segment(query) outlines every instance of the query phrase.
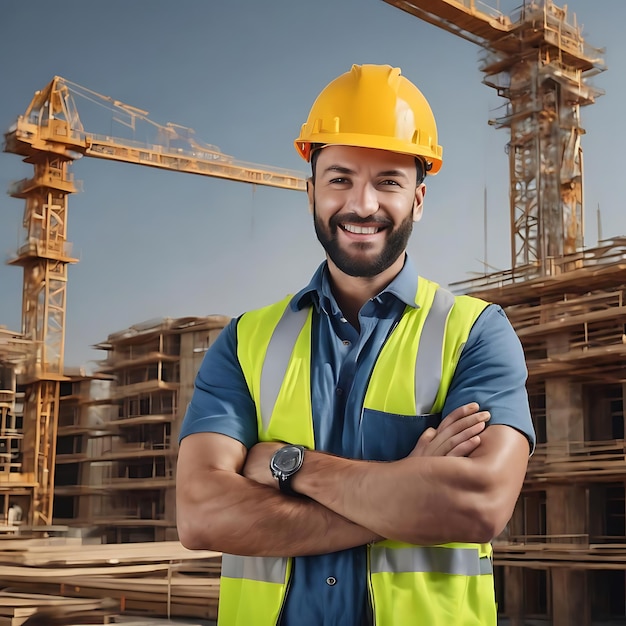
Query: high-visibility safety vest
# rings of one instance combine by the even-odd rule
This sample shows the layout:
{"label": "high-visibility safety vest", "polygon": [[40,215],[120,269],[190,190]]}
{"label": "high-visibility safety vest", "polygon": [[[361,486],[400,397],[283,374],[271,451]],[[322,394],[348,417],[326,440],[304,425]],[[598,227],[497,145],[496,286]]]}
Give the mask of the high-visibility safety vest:
{"label": "high-visibility safety vest", "polygon": [[[375,626],[496,626],[496,619],[491,544],[458,543],[430,546],[418,546],[385,539],[367,546],[368,585]],[[456,296],[420,276],[416,298],[417,308],[408,307],[381,350],[374,367],[364,400],[364,408],[410,416],[441,412],[461,352],[473,325],[488,303],[468,296]],[[238,358],[257,409],[259,441],[284,441],[315,449],[311,397],[311,331],[312,307],[293,312],[289,297],[278,303],[244,314],[238,323]],[[274,626],[278,623],[288,588],[292,565],[290,558],[246,557],[223,554],[218,626]]]}

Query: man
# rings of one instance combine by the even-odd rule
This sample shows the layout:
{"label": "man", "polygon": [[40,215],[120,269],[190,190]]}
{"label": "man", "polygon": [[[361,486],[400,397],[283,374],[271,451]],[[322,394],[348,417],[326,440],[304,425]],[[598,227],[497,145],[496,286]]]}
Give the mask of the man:
{"label": "man", "polygon": [[178,530],[182,543],[192,549],[208,548],[223,551],[219,622],[222,626],[357,626],[364,625],[483,626],[496,624],[490,540],[504,528],[518,499],[534,437],[525,388],[526,370],[520,343],[500,308],[466,296],[457,297],[418,275],[405,252],[413,224],[421,218],[425,192],[424,175],[437,173],[442,162],[434,118],[424,95],[395,68],[364,64],[337,78],[320,93],[296,142],[297,151],[313,166],[307,194],[316,232],[327,256],[308,286],[294,296],[260,310],[246,313],[224,330],[205,357],[182,428],[177,477]]}

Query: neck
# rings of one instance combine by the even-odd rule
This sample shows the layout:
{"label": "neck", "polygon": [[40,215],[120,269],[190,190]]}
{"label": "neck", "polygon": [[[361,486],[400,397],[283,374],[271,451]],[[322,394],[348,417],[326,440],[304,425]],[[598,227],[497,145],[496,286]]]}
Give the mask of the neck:
{"label": "neck", "polygon": [[355,277],[344,273],[328,258],[328,267],[331,280],[331,288],[338,305],[344,316],[358,331],[359,327],[358,316],[364,304],[385,289],[401,270],[404,264],[405,255],[403,253],[391,266],[381,273],[372,277]]}

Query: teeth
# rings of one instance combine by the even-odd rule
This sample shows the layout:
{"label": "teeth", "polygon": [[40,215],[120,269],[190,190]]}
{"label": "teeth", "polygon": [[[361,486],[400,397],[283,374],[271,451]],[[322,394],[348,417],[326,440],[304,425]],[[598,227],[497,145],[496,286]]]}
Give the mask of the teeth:
{"label": "teeth", "polygon": [[378,232],[378,227],[369,227],[346,224],[342,227],[347,231],[356,234],[366,234],[370,235]]}

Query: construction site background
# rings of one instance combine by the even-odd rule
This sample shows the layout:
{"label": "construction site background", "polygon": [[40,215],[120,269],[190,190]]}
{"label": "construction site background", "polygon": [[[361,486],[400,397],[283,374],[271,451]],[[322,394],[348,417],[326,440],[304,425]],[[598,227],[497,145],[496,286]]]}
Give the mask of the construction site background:
{"label": "construction site background", "polygon": [[[83,88],[56,76],[5,135],[5,150],[23,156],[35,174],[11,186],[10,195],[24,200],[25,240],[10,263],[23,268],[22,333],[0,328],[0,560],[4,564],[0,584],[13,590],[11,611],[31,592],[93,600],[112,596],[115,606],[94,605],[81,609],[106,616],[127,610],[145,614],[215,619],[220,555],[180,553],[176,533],[174,487],[178,432],[201,358],[229,318],[220,315],[154,320],[114,333],[95,347],[107,354],[94,373],[72,371],[64,365],[67,267],[75,262],[67,238],[67,198],[78,190],[69,168],[78,155],[297,190],[305,183],[296,173],[237,161],[204,143],[172,144],[175,126],[161,126],[167,142],[145,146],[93,133],[83,127],[71,97]],[[456,293],[470,293],[503,305],[522,342],[529,369],[528,390],[538,441],[515,512],[504,533],[493,542],[498,608],[502,624],[552,624],[556,626],[626,623],[626,453],[624,399],[626,375],[626,238],[618,236],[585,247],[581,107],[592,104],[604,92],[589,82],[605,69],[602,51],[587,44],[575,17],[549,0],[525,3],[510,16],[471,0],[385,0],[389,4],[480,46],[483,81],[507,102],[491,124],[508,132],[511,268],[452,284]],[[145,115],[141,110],[121,105],[134,121]],[[23,565],[42,569],[25,577]]]}

